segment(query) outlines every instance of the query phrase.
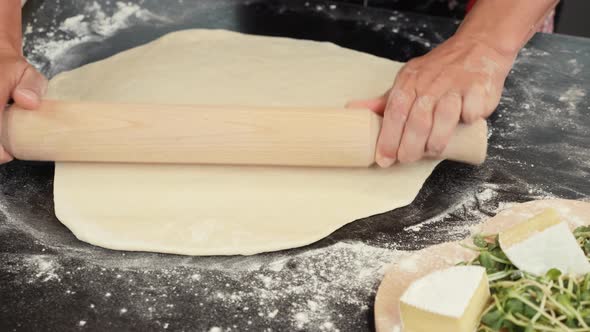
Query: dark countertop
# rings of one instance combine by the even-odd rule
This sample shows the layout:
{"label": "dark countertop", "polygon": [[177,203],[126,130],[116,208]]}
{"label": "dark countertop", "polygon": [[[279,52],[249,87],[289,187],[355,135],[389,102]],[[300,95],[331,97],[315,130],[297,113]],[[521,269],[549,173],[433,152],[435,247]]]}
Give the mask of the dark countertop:
{"label": "dark countertop", "polygon": [[[52,190],[53,164],[16,162],[0,166],[0,331],[140,330],[225,331],[301,330],[306,331],[363,331],[372,329],[372,303],[384,266],[410,250],[466,236],[468,226],[481,221],[511,203],[551,197],[586,199],[590,194],[590,69],[590,40],[556,35],[538,35],[523,49],[509,78],[499,108],[490,120],[491,131],[488,161],[478,168],[451,162],[440,163],[411,206],[350,223],[323,240],[303,248],[246,257],[192,257],[147,253],[116,252],[79,242],[53,215]],[[450,20],[316,1],[181,1],[136,0],[131,2],[62,0],[58,1],[30,0],[25,9],[26,55],[49,76],[148,41],[169,31],[194,27],[224,28],[252,33],[334,41],[341,45],[401,61],[426,52],[454,32],[457,22]],[[83,32],[71,22],[85,23]]]}

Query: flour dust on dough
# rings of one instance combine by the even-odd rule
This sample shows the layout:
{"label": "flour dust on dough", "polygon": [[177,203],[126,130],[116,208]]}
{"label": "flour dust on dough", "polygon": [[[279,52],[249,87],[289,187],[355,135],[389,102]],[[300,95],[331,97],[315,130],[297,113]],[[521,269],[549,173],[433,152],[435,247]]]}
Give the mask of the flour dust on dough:
{"label": "flour dust on dough", "polygon": [[[409,204],[439,161],[423,161],[407,166],[398,166],[388,169],[325,169],[313,168],[97,164],[57,163],[55,171],[54,194],[56,215],[79,239],[105,248],[197,255],[216,255],[251,254],[303,246],[323,238],[342,226],[357,219],[385,212]],[[255,36],[220,30],[187,30],[169,34],[151,43],[126,51],[104,60],[56,76],[50,83],[48,98],[66,100],[120,102],[241,105],[246,106],[296,106],[341,107],[350,99],[376,96],[389,88],[402,64],[328,43],[284,38]]]}

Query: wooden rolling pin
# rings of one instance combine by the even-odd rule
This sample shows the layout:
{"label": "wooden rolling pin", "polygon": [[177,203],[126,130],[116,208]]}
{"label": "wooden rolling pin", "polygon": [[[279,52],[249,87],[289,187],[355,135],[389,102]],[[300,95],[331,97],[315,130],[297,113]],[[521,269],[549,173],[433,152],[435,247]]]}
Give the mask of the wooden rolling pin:
{"label": "wooden rolling pin", "polygon": [[[1,143],[17,159],[50,161],[160,163],[223,164],[303,166],[368,167],[374,163],[375,148],[382,118],[368,110],[334,109],[276,108],[135,104],[115,104],[45,100],[39,110],[29,111],[13,106],[2,113]],[[487,142],[486,125],[483,121],[473,126],[461,126],[443,154],[444,158],[475,164],[481,163],[485,158]]]}

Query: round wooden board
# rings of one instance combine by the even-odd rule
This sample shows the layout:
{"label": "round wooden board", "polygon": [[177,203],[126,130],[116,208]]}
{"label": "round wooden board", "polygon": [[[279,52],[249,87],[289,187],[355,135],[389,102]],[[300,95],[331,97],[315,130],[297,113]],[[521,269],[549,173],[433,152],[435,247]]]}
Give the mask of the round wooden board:
{"label": "round wooden board", "polygon": [[[401,322],[399,312],[399,300],[405,290],[413,281],[434,271],[455,265],[460,262],[470,260],[476,256],[475,252],[461,246],[459,242],[449,242],[423,249],[412,254],[388,267],[376,294],[375,305],[375,324],[377,332],[394,332],[401,331]],[[483,223],[473,228],[472,234],[496,234],[513,225],[528,219],[548,208],[554,208],[564,221],[568,222],[570,228],[574,229],[583,225],[590,225],[590,203],[580,201],[556,199],[527,202],[513,205]],[[469,240],[465,240],[467,244],[471,244]]]}

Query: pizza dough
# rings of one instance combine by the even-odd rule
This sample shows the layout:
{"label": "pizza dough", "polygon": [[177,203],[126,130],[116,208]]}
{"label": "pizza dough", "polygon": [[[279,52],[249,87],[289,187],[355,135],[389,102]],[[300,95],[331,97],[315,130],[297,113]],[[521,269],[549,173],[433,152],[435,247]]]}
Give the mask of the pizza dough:
{"label": "pizza dough", "polygon": [[[378,289],[375,300],[375,324],[377,332],[401,331],[401,323],[399,313],[399,300],[403,293],[413,281],[434,271],[449,267],[461,262],[468,261],[476,257],[476,252],[464,247],[458,242],[450,242],[429,247],[414,253],[389,267]],[[529,219],[548,208],[553,208],[559,213],[560,219],[568,223],[572,230],[582,225],[590,225],[590,203],[579,201],[559,199],[526,202],[515,205],[499,213],[473,229],[472,234],[496,234],[516,224]],[[472,244],[467,239],[466,244]]]}
{"label": "pizza dough", "polygon": [[[410,204],[438,161],[423,161],[415,164],[387,169],[322,169],[306,168],[104,164],[56,164],[54,194],[56,215],[79,239],[105,248],[198,255],[252,254],[306,245],[322,238],[349,222]],[[48,98],[68,100],[157,103],[242,105],[247,106],[300,106],[341,107],[350,99],[375,96],[388,90],[402,64],[340,47],[330,43],[246,35],[222,30],[188,30],[169,34],[151,43],[57,76],[50,83]]]}

